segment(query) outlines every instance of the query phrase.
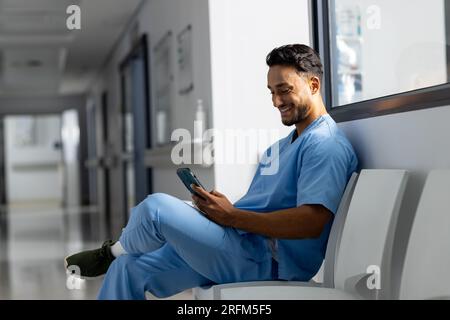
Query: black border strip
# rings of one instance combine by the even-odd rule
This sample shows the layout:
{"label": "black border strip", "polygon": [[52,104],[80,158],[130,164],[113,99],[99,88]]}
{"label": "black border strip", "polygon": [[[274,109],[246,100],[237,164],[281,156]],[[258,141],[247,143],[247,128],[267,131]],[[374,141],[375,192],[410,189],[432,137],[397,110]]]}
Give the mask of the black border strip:
{"label": "black border strip", "polygon": [[[313,36],[312,38],[313,46],[320,54],[324,64],[324,70],[326,77],[324,77],[324,101],[330,114],[336,122],[344,122],[399,113],[450,105],[450,83],[435,86],[377,98],[331,108],[332,103],[331,70],[331,63],[329,17],[329,0],[310,0],[310,6],[312,21]],[[445,0],[445,14],[447,49],[447,59],[448,81],[450,82],[450,4]]]}

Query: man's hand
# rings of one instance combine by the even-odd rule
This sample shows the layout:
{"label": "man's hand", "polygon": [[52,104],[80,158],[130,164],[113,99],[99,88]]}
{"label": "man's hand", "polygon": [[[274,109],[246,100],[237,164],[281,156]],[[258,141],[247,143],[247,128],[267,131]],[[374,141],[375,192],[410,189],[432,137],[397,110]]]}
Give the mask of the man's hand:
{"label": "man's hand", "polygon": [[333,215],[328,209],[321,205],[311,204],[298,207],[279,210],[262,214],[257,212],[242,210],[234,207],[228,199],[222,194],[214,190],[209,192],[200,187],[192,185],[193,190],[206,200],[194,195],[192,197],[194,203],[209,219],[222,226],[231,227],[253,233],[269,237],[281,239],[306,239],[319,238],[326,224],[332,219]]}
{"label": "man's hand", "polygon": [[200,210],[206,214],[209,219],[221,225],[226,226],[232,226],[235,215],[236,209],[228,199],[222,194],[215,190],[208,192],[202,188],[195,185],[190,186],[201,196],[206,199],[204,200],[195,195],[192,196],[193,202]]}

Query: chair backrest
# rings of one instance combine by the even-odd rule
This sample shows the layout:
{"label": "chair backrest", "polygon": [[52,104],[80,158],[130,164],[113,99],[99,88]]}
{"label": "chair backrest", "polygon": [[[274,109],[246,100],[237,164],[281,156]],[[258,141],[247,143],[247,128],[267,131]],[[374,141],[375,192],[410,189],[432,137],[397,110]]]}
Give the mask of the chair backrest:
{"label": "chair backrest", "polygon": [[348,182],[343,194],[337,211],[334,218],[327,245],[324,262],[323,277],[323,286],[329,288],[334,288],[334,276],[337,253],[338,251],[342,235],[342,233],[348,210],[358,176],[357,172],[353,173]]}
{"label": "chair backrest", "polygon": [[[358,294],[366,298],[383,298],[383,294],[390,293],[390,267],[393,242],[397,219],[407,180],[407,172],[403,170],[362,170],[359,176],[348,211],[337,256],[335,272],[335,288]],[[377,276],[381,286],[374,288],[367,286],[367,280],[368,276]]]}
{"label": "chair backrest", "polygon": [[407,246],[400,286],[399,299],[450,299],[450,293],[450,181],[450,170],[434,170],[429,173],[422,192],[416,212]]}

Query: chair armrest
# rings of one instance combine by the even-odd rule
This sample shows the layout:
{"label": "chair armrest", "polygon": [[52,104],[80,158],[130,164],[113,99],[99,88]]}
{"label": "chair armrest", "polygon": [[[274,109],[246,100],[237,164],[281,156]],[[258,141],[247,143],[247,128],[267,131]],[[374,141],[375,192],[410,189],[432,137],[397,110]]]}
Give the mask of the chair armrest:
{"label": "chair armrest", "polygon": [[360,297],[362,299],[372,300],[376,300],[380,299],[380,289],[369,289],[367,282],[369,278],[372,274],[362,273],[349,278],[345,282],[344,289],[345,291]]}

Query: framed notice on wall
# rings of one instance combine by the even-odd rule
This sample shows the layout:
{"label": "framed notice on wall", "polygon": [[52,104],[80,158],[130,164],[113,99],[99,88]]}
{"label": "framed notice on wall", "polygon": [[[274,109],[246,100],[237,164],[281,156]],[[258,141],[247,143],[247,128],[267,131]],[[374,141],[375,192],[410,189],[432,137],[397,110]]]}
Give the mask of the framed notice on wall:
{"label": "framed notice on wall", "polygon": [[179,86],[179,94],[184,95],[189,93],[193,90],[194,86],[193,77],[192,54],[192,26],[188,25],[187,27],[180,32],[177,36],[177,52],[178,64]]}

